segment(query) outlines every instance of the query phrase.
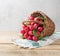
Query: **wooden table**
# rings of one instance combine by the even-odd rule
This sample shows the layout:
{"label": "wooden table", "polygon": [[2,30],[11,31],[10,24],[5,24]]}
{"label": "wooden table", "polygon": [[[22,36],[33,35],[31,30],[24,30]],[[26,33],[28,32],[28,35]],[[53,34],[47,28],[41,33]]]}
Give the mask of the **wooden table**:
{"label": "wooden table", "polygon": [[[53,43],[53,44],[46,46],[34,49],[28,49],[20,48],[17,46],[13,44],[11,43],[13,42],[8,41],[1,43],[0,41],[0,56],[60,56],[60,40],[58,40]],[[0,37],[2,35],[1,33]],[[9,36],[9,34],[7,35]],[[12,35],[11,33],[10,35]],[[11,38],[9,38],[9,39],[10,39]],[[3,40],[2,39],[2,41],[3,41]]]}

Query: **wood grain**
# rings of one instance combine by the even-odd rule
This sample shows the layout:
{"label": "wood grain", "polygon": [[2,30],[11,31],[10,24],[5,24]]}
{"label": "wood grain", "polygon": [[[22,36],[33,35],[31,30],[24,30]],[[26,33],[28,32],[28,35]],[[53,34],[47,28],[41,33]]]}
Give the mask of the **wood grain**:
{"label": "wood grain", "polygon": [[51,45],[47,46],[34,49],[30,49],[26,48],[28,49],[20,48],[18,47],[13,44],[0,44],[0,56],[34,56],[32,55],[37,56],[60,56],[60,45]]}

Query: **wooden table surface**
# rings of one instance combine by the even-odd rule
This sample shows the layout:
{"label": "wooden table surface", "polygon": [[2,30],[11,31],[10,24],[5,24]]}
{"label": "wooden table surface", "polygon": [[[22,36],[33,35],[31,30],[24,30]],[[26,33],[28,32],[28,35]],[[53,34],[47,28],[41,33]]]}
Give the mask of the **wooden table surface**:
{"label": "wooden table surface", "polygon": [[[18,46],[15,45],[10,41],[10,38],[9,39],[7,39],[9,37],[9,35],[12,36],[14,34],[8,33],[8,36],[7,36],[5,41],[3,40],[3,38],[5,36],[1,37],[1,39],[0,39],[0,56],[60,56],[60,40],[55,41],[54,43],[52,43],[51,45],[45,46],[44,47],[36,48],[36,49],[24,49],[24,48],[19,48]],[[0,34],[0,36],[2,36],[2,34]],[[6,36],[7,34],[4,33]],[[7,40],[9,40],[7,41]],[[4,42],[3,41],[4,41]]]}

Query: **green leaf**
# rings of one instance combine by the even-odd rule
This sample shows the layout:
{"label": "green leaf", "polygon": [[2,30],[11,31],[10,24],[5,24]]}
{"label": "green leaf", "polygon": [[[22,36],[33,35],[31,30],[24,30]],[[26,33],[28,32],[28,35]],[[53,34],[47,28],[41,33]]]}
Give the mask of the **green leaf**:
{"label": "green leaf", "polygon": [[41,40],[43,39],[43,33],[45,32],[42,31],[40,36],[38,37],[40,41]]}
{"label": "green leaf", "polygon": [[45,33],[42,31],[41,34],[42,35]]}
{"label": "green leaf", "polygon": [[40,16],[38,17],[42,20],[44,20],[44,17]]}
{"label": "green leaf", "polygon": [[34,28],[33,33],[34,36],[38,36],[37,31],[37,29],[35,29]]}
{"label": "green leaf", "polygon": [[41,36],[39,36],[39,40],[42,40],[43,37]]}

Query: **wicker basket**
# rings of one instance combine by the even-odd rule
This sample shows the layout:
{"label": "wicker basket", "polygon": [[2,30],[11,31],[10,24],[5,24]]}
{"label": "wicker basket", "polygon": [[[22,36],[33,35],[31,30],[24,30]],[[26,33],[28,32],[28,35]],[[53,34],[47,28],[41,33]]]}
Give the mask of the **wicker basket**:
{"label": "wicker basket", "polygon": [[43,25],[44,30],[43,31],[43,36],[49,36],[53,34],[55,29],[55,25],[53,21],[46,15],[42,12],[41,11],[38,11],[31,13],[31,16],[35,17],[33,18],[41,16],[44,17],[44,22],[33,21],[33,20],[24,21],[23,24],[27,25],[31,22],[35,22],[39,24]]}

